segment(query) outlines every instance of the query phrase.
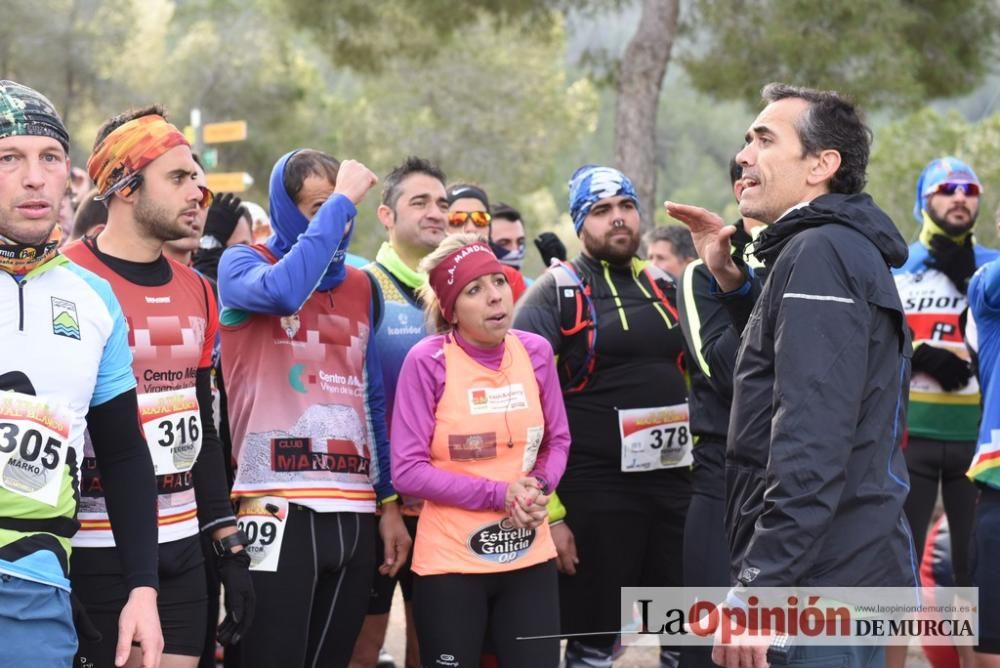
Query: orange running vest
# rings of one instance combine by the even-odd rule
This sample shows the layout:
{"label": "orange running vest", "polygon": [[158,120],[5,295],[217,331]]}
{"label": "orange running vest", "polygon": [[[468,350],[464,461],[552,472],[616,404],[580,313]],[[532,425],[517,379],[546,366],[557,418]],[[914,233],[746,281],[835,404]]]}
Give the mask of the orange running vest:
{"label": "orange running vest", "polygon": [[[460,475],[475,476],[510,482],[532,471],[544,433],[544,421],[537,382],[529,354],[516,336],[508,334],[505,340],[505,352],[499,370],[488,369],[473,359],[449,336],[444,342],[445,386],[436,410],[436,425],[431,444],[431,463],[441,470]],[[493,573],[521,569],[555,558],[556,552],[547,521],[535,529],[516,529],[504,512],[467,510],[426,501],[419,521],[411,570],[420,575],[455,573]]]}

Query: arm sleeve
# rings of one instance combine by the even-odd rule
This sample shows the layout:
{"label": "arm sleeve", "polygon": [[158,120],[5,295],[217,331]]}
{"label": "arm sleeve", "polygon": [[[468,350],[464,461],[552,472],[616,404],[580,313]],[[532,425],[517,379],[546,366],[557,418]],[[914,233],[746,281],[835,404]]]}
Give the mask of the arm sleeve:
{"label": "arm sleeve", "polygon": [[285,255],[273,265],[251,248],[243,245],[231,247],[224,252],[219,263],[218,276],[220,300],[225,307],[257,313],[283,316],[295,314],[311,295],[321,281],[344,235],[346,225],[357,213],[353,204],[345,195],[335,194],[323,204],[304,232]]}
{"label": "arm sleeve", "polygon": [[[387,431],[385,392],[382,368],[378,348],[373,338],[369,338],[365,358],[365,372],[366,402],[370,424],[368,430],[373,443],[374,455],[377,459],[377,465],[371,468],[372,480],[378,501],[382,503],[396,495],[392,481],[392,471],[390,457],[390,444]],[[374,305],[372,305],[370,315],[372,323],[374,321]],[[374,326],[370,331],[374,333]]]}
{"label": "arm sleeve", "polygon": [[712,276],[706,267],[699,262],[689,264],[681,282],[684,315],[687,321],[684,332],[690,337],[688,343],[700,369],[717,394],[731,400],[735,360],[740,341],[740,334],[726,308],[712,292]]}
{"label": "arm sleeve", "polygon": [[125,392],[136,387],[136,380],[132,368],[133,359],[128,344],[127,325],[119,303],[108,284],[102,280],[96,288],[108,310],[112,323],[112,329],[105,343],[90,404],[92,407],[107,402]]}
{"label": "arm sleeve", "polygon": [[517,329],[535,333],[548,340],[553,350],[558,353],[562,343],[562,337],[559,320],[559,306],[556,293],[555,280],[551,270],[541,276],[531,285],[517,304],[515,309],[513,327]]}
{"label": "arm sleeve", "polygon": [[547,342],[534,337],[528,338],[521,335],[532,361],[539,390],[542,409],[545,420],[543,439],[533,468],[530,475],[545,481],[550,491],[557,487],[565,470],[570,444],[570,435],[565,407],[551,349]]}
{"label": "arm sleeve", "polygon": [[860,281],[849,275],[831,239],[815,235],[802,235],[797,254],[791,245],[785,251],[794,253],[782,276],[773,275],[775,294],[781,296],[779,303],[771,305],[774,330],[774,379],[770,455],[767,470],[763,512],[757,519],[753,538],[738,572],[750,567],[760,570],[754,586],[779,586],[797,582],[812,567],[842,495],[867,377],[869,336],[876,310],[857,289]]}
{"label": "arm sleeve", "polygon": [[548,518],[550,523],[552,523],[564,520],[567,514],[567,510],[561,500],[555,492],[552,492],[548,506]]}
{"label": "arm sleeve", "polygon": [[1000,259],[988,263],[976,272],[970,282],[968,296],[970,308],[975,315],[992,311],[1000,311]]}
{"label": "arm sleeve", "polygon": [[100,475],[103,481],[106,504],[127,587],[131,589],[142,586],[158,587],[157,487],[151,457],[139,427],[136,390],[131,389],[111,399],[90,408],[87,418],[88,427]]}
{"label": "arm sleeve", "polygon": [[[392,419],[392,466],[394,487],[401,494],[470,510],[504,510],[507,481],[500,482],[481,477],[450,473],[435,468],[430,460],[430,446],[434,432],[436,406],[444,380],[443,361],[432,358],[435,347],[427,344],[440,339],[426,339],[410,351],[402,366],[397,387],[408,390],[397,393]],[[440,373],[435,373],[435,365],[440,369]]]}
{"label": "arm sleeve", "polygon": [[210,531],[227,526],[234,526],[236,522],[228,496],[228,486],[221,442],[215,427],[211,383],[211,368],[198,368],[196,380],[196,390],[202,427],[202,447],[192,473],[200,527],[203,532]]}

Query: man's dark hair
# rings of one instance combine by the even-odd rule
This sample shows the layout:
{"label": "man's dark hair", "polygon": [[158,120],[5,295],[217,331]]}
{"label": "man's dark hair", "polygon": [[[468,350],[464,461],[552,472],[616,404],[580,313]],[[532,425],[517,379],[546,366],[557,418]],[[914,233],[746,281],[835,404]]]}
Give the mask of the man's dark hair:
{"label": "man's dark hair", "polygon": [[830,190],[835,193],[854,194],[862,191],[866,182],[866,172],[873,135],[863,119],[860,110],[848,99],[835,92],[793,86],[775,82],[764,86],[761,94],[765,104],[788,98],[799,98],[809,103],[809,107],[796,127],[805,155],[814,155],[824,150],[835,150],[840,153],[841,163],[830,183]]}
{"label": "man's dark hair", "polygon": [[330,183],[335,185],[340,164],[336,158],[324,152],[312,149],[304,149],[295,153],[286,163],[283,176],[283,185],[288,195],[294,202],[298,203],[298,196],[307,178],[313,176],[327,179]]}
{"label": "man's dark hair", "polygon": [[680,225],[667,225],[654,228],[648,232],[645,239],[647,247],[656,242],[661,241],[670,242],[673,254],[681,258],[692,260],[698,258],[690,232],[687,228]]}
{"label": "man's dark hair", "polygon": [[161,105],[154,104],[142,108],[130,110],[126,112],[116,115],[103,123],[98,130],[93,148],[96,149],[99,144],[110,134],[116,129],[128,122],[149,115],[158,115],[166,119],[166,113],[164,109]]}
{"label": "man's dark hair", "polygon": [[441,181],[443,187],[447,180],[443,171],[429,160],[414,156],[408,156],[401,165],[394,168],[385,178],[380,202],[394,211],[401,193],[401,183],[412,174],[423,174]]}
{"label": "man's dark hair", "polygon": [[98,189],[94,188],[83,195],[75,213],[71,235],[72,239],[84,238],[94,227],[107,223],[108,215],[108,208],[103,201],[95,201],[94,198],[99,195]]}
{"label": "man's dark hair", "polygon": [[742,166],[737,161],[736,156],[738,153],[732,157],[729,164],[729,172],[731,183],[734,186],[736,182],[742,178]]}
{"label": "man's dark hair", "polygon": [[523,219],[519,211],[513,207],[503,202],[497,202],[491,209],[491,214],[493,218],[501,218],[512,222],[523,221]]}

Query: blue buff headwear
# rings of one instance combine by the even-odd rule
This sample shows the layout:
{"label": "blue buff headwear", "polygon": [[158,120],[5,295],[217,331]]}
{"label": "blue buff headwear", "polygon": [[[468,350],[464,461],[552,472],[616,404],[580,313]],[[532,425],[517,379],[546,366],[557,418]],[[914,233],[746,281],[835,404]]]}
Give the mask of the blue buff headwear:
{"label": "blue buff headwear", "polygon": [[595,165],[584,165],[575,171],[569,182],[569,207],[575,230],[579,236],[586,218],[594,204],[602,199],[620,195],[630,198],[638,205],[640,200],[630,179],[617,169]]}
{"label": "blue buff headwear", "polygon": [[[272,234],[266,241],[267,248],[279,259],[289,252],[298,239],[306,230],[310,222],[297,206],[284,188],[284,175],[286,166],[291,157],[301,149],[297,149],[282,156],[274,165],[269,182],[269,205]],[[346,260],[347,250],[355,225],[350,225],[333,256],[323,277],[316,289],[327,290],[337,286],[346,278]],[[316,216],[324,215],[325,207],[321,207]]]}
{"label": "blue buff headwear", "polygon": [[972,184],[982,187],[978,178],[971,166],[952,156],[949,156],[931,161],[923,170],[917,182],[913,214],[918,223],[923,223],[923,211],[926,207],[927,196],[933,194],[941,183]]}

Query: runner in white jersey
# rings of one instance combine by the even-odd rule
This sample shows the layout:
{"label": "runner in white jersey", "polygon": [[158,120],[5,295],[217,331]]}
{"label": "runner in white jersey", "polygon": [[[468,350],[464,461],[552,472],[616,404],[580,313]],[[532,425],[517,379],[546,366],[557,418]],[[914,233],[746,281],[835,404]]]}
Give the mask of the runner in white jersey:
{"label": "runner in white jersey", "polygon": [[[12,81],[0,81],[0,314],[0,344],[6,352],[0,363],[0,639],[0,666],[71,665],[77,644],[68,582],[69,540],[79,527],[76,518],[85,426],[91,429],[114,530],[122,546],[120,557],[129,597],[120,615],[115,665],[124,665],[133,641],[141,646],[141,666],[158,667],[163,643],[157,612],[155,485],[151,461],[135,416],[138,409],[124,317],[108,283],[61,256],[48,241],[69,176],[68,134],[50,102],[38,92]],[[78,624],[82,636],[92,631],[81,617]]]}

